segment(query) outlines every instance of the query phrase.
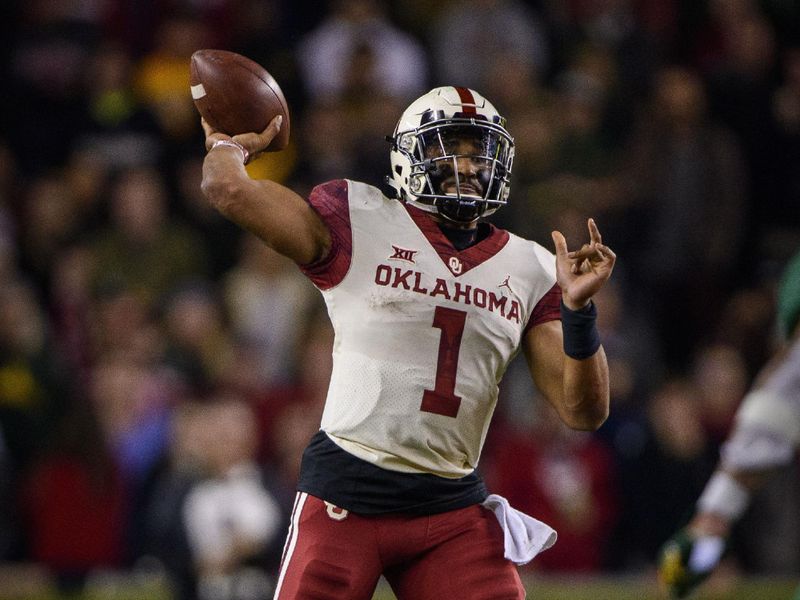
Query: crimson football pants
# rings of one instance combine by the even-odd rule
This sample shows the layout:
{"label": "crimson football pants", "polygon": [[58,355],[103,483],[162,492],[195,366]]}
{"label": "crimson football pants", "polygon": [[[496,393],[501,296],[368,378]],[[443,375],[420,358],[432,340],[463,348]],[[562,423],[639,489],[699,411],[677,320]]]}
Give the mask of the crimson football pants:
{"label": "crimson football pants", "polygon": [[385,576],[399,600],[441,600],[448,597],[469,600],[515,600],[525,598],[525,592],[515,566],[504,558],[503,533],[493,513],[478,505],[431,516],[358,516],[305,493],[299,493],[296,499],[283,556],[274,600],[370,600],[381,574]]}

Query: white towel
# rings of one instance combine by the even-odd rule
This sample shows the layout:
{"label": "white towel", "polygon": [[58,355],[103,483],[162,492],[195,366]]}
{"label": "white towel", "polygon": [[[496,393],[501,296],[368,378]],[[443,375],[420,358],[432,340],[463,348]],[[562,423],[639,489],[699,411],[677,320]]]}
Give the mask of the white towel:
{"label": "white towel", "polygon": [[546,524],[531,517],[513,508],[504,497],[491,493],[481,505],[493,511],[504,532],[504,557],[519,566],[526,564],[532,560],[537,554],[549,548],[556,542],[557,536],[556,531]]}

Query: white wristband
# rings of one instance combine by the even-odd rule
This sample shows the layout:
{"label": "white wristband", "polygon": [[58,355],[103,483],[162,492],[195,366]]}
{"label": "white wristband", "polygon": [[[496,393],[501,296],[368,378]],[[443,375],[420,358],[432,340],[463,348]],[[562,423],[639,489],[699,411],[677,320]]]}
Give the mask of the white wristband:
{"label": "white wristband", "polygon": [[231,139],[222,139],[215,141],[209,151],[209,152],[220,146],[226,146],[236,148],[242,153],[242,158],[243,164],[247,164],[249,157],[249,153],[242,145],[235,141]]}
{"label": "white wristband", "polygon": [[749,490],[725,471],[717,471],[710,479],[697,503],[698,508],[700,512],[712,513],[723,517],[732,522],[737,521],[749,506],[750,494]]}

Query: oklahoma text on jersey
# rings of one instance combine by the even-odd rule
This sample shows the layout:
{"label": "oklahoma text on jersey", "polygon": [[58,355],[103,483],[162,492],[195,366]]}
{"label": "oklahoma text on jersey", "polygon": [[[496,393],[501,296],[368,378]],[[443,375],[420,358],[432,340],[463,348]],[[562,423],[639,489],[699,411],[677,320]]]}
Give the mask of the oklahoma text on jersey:
{"label": "oklahoma text on jersey", "polygon": [[374,282],[378,285],[407,290],[432,297],[439,297],[468,305],[472,305],[493,312],[499,312],[501,316],[516,323],[520,323],[520,307],[519,302],[504,295],[499,295],[481,288],[458,282],[449,283],[446,279],[436,278],[433,282],[421,272],[409,269],[404,269],[384,264],[379,264],[376,269]]}

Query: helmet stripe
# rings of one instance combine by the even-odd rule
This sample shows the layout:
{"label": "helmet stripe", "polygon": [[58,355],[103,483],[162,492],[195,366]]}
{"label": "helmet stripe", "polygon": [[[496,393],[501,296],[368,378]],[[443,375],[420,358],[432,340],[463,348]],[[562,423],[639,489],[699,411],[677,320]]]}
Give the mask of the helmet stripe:
{"label": "helmet stripe", "polygon": [[475,100],[471,90],[463,87],[455,87],[462,103],[463,113],[472,115],[476,114]]}

